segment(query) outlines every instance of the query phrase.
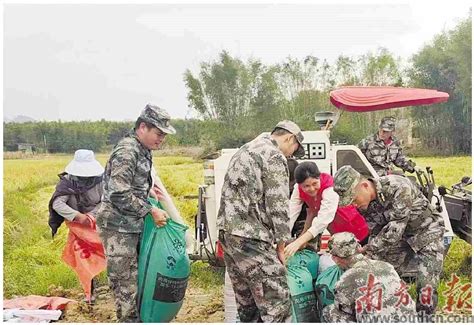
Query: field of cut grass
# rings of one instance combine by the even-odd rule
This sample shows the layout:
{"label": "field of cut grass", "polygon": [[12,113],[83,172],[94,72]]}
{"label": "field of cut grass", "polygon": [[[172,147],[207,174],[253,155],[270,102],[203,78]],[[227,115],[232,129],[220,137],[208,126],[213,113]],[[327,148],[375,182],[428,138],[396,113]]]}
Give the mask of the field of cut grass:
{"label": "field of cut grass", "polygon": [[[38,156],[32,159],[4,159],[4,297],[9,298],[15,295],[26,295],[30,294],[47,295],[49,285],[61,286],[66,289],[80,286],[74,273],[62,262],[60,257],[66,240],[67,229],[62,226],[53,241],[47,222],[48,218],[48,202],[58,179],[57,176],[71,159],[71,155],[56,155],[54,156]],[[154,158],[154,163],[163,182],[172,196],[177,207],[190,227],[193,227],[193,217],[197,209],[197,200],[184,199],[186,195],[197,195],[197,186],[203,182],[202,163],[190,157],[161,157]],[[419,166],[432,166],[437,184],[449,186],[459,181],[462,176],[471,176],[471,157],[454,157],[448,158],[423,157],[415,159]],[[456,273],[463,282],[471,282],[471,269],[472,247],[463,241],[455,239],[445,260],[440,293],[446,289],[446,283],[450,278],[451,274]],[[209,288],[223,287],[223,274],[203,263],[193,263],[190,283],[198,287]],[[98,155],[98,160],[104,165],[108,155]],[[444,304],[444,298],[441,294],[440,306]],[[106,279],[103,274],[99,280],[103,283]]]}

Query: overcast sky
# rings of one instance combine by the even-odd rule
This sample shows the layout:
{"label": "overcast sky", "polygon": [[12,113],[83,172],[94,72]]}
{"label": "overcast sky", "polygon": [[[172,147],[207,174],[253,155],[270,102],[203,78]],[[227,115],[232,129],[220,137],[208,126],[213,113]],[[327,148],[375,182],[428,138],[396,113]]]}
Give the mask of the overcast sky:
{"label": "overcast sky", "polygon": [[183,74],[187,67],[196,74],[200,62],[214,60],[223,49],[245,60],[251,56],[268,64],[280,62],[290,55],[297,58],[312,55],[332,61],[339,55],[360,55],[384,46],[396,55],[406,58],[415,53],[437,33],[455,26],[458,21],[468,16],[470,1],[441,1],[437,2],[401,1],[397,3],[366,4],[330,3],[272,4],[150,4],[107,4],[97,5],[75,4],[47,4],[4,5],[4,53],[3,81],[4,118],[11,118],[17,115],[26,115],[38,120],[134,120],[148,101],[168,109],[173,118],[195,117],[187,102]]}

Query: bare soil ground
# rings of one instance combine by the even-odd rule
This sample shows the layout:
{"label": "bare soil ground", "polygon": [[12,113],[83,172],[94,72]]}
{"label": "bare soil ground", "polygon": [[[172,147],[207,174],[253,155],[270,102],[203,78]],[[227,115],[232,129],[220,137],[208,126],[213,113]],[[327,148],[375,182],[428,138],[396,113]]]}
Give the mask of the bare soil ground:
{"label": "bare soil ground", "polygon": [[[97,288],[95,292],[96,300],[94,304],[90,305],[83,301],[84,295],[80,289],[65,290],[60,287],[51,286],[50,291],[50,295],[64,297],[76,300],[78,303],[69,304],[59,322],[74,323],[107,323],[116,322],[115,309],[112,294],[108,286],[102,286]],[[187,290],[182,308],[173,322],[224,322],[224,314],[223,295],[222,290],[195,288],[189,286]]]}
{"label": "bare soil ground", "polygon": [[174,321],[177,322],[224,322],[224,308],[223,293],[222,286],[217,289],[207,290],[200,288],[195,288],[189,287],[186,294],[183,306]]}

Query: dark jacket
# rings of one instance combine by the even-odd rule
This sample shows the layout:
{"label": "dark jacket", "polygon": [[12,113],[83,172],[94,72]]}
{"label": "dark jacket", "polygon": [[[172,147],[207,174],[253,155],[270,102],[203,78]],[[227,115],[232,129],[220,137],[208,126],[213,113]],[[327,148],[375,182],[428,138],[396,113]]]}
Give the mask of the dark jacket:
{"label": "dark jacket", "polygon": [[66,177],[67,173],[64,172],[58,175],[60,179],[52,196],[49,202],[48,209],[49,207],[49,219],[48,223],[52,231],[52,238],[56,234],[58,229],[65,219],[53,209],[53,203],[56,198],[60,196],[68,195],[75,195],[78,203],[77,210],[82,213],[86,213],[80,199],[80,195],[87,192],[98,184],[102,181],[102,176],[94,177],[91,181],[86,184],[81,184],[72,180],[71,180]]}

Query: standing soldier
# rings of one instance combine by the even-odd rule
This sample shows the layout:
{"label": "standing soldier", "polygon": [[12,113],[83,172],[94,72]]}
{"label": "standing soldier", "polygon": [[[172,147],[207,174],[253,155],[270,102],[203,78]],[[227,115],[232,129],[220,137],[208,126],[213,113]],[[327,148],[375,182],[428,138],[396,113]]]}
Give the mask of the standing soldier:
{"label": "standing soldier", "polygon": [[343,206],[352,204],[363,211],[370,229],[369,243],[362,250],[372,259],[383,260],[393,265],[399,274],[403,273],[411,260],[416,259],[417,269],[417,310],[421,316],[434,314],[438,299],[437,290],[442,269],[444,247],[443,242],[444,222],[441,216],[412,181],[405,177],[396,175],[390,175],[374,179],[364,179],[356,170],[349,166],[344,166],[339,169],[334,178],[334,189],[340,196],[339,205]]}
{"label": "standing soldier", "polygon": [[107,163],[104,175],[104,192],[101,206],[97,214],[97,223],[106,254],[109,283],[114,295],[118,322],[140,322],[136,304],[137,288],[137,267],[139,242],[144,223],[144,217],[150,212],[157,226],[162,226],[166,224],[166,212],[150,205],[147,200],[152,183],[150,172],[152,167],[152,157],[151,150],[157,150],[163,142],[166,135],[176,133],[175,129],[169,124],[170,117],[167,112],[156,106],[148,104],[136,121],[134,129],[116,145]]}
{"label": "standing soldier", "polygon": [[359,148],[366,157],[379,176],[384,176],[392,173],[392,163],[405,171],[412,173],[415,171],[415,163],[412,161],[407,159],[403,153],[399,140],[394,135],[396,121],[394,117],[383,117],[380,123],[378,133],[369,136],[361,141],[358,145]]}
{"label": "standing soldier", "polygon": [[360,254],[360,245],[354,235],[349,232],[342,232],[333,235],[327,244],[333,259],[338,266],[345,271],[335,286],[335,293],[334,304],[327,306],[323,309],[323,320],[328,323],[349,322],[379,323],[396,322],[412,322],[416,320],[415,304],[408,293],[406,284],[402,281],[392,265],[386,262],[373,260]]}
{"label": "standing soldier", "polygon": [[271,134],[262,135],[241,147],[231,160],[224,181],[218,218],[219,239],[223,245],[225,262],[234,290],[240,322],[284,322],[290,313],[289,291],[286,278],[286,269],[284,265],[284,244],[290,237],[288,212],[289,190],[289,175],[286,157],[304,155],[304,150],[302,146],[303,136],[299,127],[292,121],[283,121],[278,123]]}

